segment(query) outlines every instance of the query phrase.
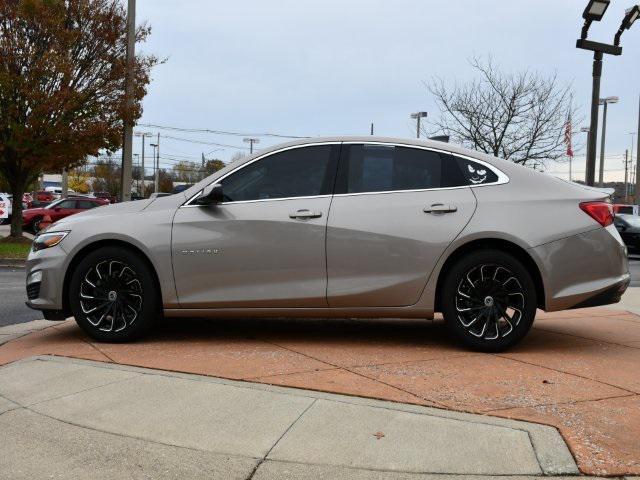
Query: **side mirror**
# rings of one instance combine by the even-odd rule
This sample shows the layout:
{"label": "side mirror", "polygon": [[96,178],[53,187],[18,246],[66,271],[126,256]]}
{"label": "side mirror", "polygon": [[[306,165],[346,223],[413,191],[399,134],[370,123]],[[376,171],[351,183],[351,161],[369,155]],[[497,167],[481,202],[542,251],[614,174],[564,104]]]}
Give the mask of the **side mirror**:
{"label": "side mirror", "polygon": [[61,210],[61,207],[57,206],[55,208],[54,206],[54,211],[58,212],[59,211]]}
{"label": "side mirror", "polygon": [[198,198],[197,203],[200,205],[213,205],[221,203],[224,201],[223,189],[221,184],[213,184],[206,187],[203,191],[202,195]]}

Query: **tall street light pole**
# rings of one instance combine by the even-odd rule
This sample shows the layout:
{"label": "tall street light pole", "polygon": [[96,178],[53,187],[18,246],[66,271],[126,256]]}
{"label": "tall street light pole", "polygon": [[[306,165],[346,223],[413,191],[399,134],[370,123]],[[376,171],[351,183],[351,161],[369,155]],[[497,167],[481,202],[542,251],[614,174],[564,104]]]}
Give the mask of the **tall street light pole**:
{"label": "tall street light pole", "polygon": [[598,125],[598,115],[600,95],[600,82],[602,71],[602,64],[603,54],[620,55],[623,49],[617,45],[611,45],[587,40],[588,32],[590,26],[593,21],[601,21],[610,3],[610,0],[590,0],[582,15],[585,21],[581,33],[581,38],[576,41],[576,48],[592,51],[594,52],[593,72],[592,73],[593,81],[592,90],[590,134],[588,138],[586,169],[586,183],[590,186],[594,186],[595,176],[596,154],[596,145]]}
{"label": "tall street light pole", "polygon": [[599,171],[599,186],[603,188],[604,161],[605,163],[605,146],[606,132],[607,110],[608,104],[613,104],[619,101],[619,97],[608,97],[599,100],[599,105],[604,105],[603,114],[603,121],[601,143],[601,149]]}
{"label": "tall street light pole", "polygon": [[[640,168],[637,167],[640,166],[640,102],[639,104],[639,109],[638,130],[638,134],[636,138],[638,143],[637,144],[636,156],[638,165],[636,167],[635,188],[635,192],[640,192]],[[640,196],[636,195],[634,204],[640,205]]]}
{"label": "tall street light pole", "polygon": [[[144,199],[146,189],[145,176],[145,139],[154,136],[148,132],[135,132],[134,135],[142,138],[141,163],[142,177],[142,190],[141,195]],[[155,149],[154,151],[154,163],[155,161]]]}
{"label": "tall street light pole", "polygon": [[158,181],[157,183],[158,177],[156,167],[156,155],[158,144],[152,143],[150,145],[154,150],[153,149],[154,177],[154,193],[157,193]]}
{"label": "tall street light pole", "polygon": [[[590,133],[590,128],[588,127],[582,127],[580,131],[587,134],[587,147],[589,143]],[[571,158],[570,161],[570,167],[569,180],[572,181],[572,173],[571,171],[572,167],[571,162]]]}
{"label": "tall street light pole", "polygon": [[629,178],[629,165],[628,150],[626,150],[625,153],[624,166],[625,164],[625,189],[624,202],[628,204],[629,184],[628,182]]}
{"label": "tall street light pole", "polygon": [[261,141],[257,138],[244,138],[243,141],[250,144],[250,154],[253,154],[253,150],[254,144],[257,144]]}
{"label": "tall street light pole", "polygon": [[416,131],[416,138],[420,138],[421,128],[421,120],[422,118],[426,118],[428,116],[428,112],[421,111],[419,112],[411,113],[410,118],[417,120],[416,121],[417,126]]}
{"label": "tall street light pole", "polygon": [[154,161],[155,163],[155,169],[154,188],[155,188],[154,192],[159,192],[159,182],[160,160],[160,134],[158,131],[157,135],[156,152],[156,157]]}
{"label": "tall street light pole", "polygon": [[[126,54],[127,68],[125,82],[125,97],[128,111],[131,112],[134,106],[134,80],[135,58],[135,16],[136,0],[128,0],[127,22],[126,33],[127,37]],[[133,122],[129,121],[124,121],[124,133],[122,155],[121,182],[121,201],[131,201],[132,164],[132,150]]]}

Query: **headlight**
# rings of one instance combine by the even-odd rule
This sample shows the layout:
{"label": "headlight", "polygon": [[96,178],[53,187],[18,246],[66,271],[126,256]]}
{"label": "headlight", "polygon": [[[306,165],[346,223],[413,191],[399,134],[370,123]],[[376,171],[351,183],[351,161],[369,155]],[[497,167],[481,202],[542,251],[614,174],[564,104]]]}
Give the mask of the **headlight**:
{"label": "headlight", "polygon": [[34,252],[53,247],[61,243],[64,238],[68,235],[69,231],[65,231],[61,232],[49,232],[41,234],[35,237],[33,244],[33,250]]}

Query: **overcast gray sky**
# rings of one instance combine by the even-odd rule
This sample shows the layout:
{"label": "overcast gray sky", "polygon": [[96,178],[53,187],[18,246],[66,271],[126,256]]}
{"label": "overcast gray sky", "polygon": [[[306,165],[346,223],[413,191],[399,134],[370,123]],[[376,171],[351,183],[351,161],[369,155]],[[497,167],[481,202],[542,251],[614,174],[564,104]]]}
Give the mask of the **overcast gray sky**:
{"label": "overcast gray sky", "polygon": [[[140,123],[244,132],[272,132],[292,135],[369,134],[369,124],[374,121],[376,134],[394,136],[414,136],[414,125],[407,116],[415,110],[427,110],[432,117],[439,113],[423,82],[436,75],[455,81],[469,80],[473,74],[467,62],[472,55],[490,55],[506,70],[530,69],[549,74],[556,72],[562,81],[573,85],[576,103],[586,121],[590,96],[592,55],[574,47],[582,25],[581,14],[588,0],[449,0],[445,2],[430,0],[182,0],[138,0],[137,21],[149,23],[153,29],[150,40],[142,49],[168,59],[155,69]],[[602,96],[619,95],[621,103],[609,106],[606,177],[623,177],[622,156],[631,143],[629,132],[637,130],[640,58],[640,23],[623,35],[623,56],[605,58]],[[196,160],[217,147],[161,138],[162,163],[168,166],[180,158]],[[590,38],[610,42],[630,1],[613,0],[604,21],[591,27]],[[160,130],[163,135],[244,147],[241,137]],[[228,148],[208,155],[228,160],[237,150]],[[584,176],[584,158],[576,158],[576,177]],[[550,164],[548,171],[564,172],[567,166]],[[262,147],[280,142],[276,139],[262,138]],[[157,133],[155,128],[137,128]],[[139,153],[139,138],[134,146]]]}

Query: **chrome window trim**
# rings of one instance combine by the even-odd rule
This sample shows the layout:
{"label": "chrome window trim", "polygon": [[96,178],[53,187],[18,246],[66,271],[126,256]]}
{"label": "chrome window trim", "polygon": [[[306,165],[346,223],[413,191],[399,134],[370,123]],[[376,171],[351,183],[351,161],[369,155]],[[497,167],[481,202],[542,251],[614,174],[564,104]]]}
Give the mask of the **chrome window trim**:
{"label": "chrome window trim", "polygon": [[[383,146],[413,148],[456,156],[482,165],[490,170],[497,175],[498,180],[490,183],[419,189],[380,191],[349,193],[292,197],[287,197],[272,199],[262,199],[239,201],[223,202],[219,205],[242,204],[264,202],[283,201],[297,199],[309,199],[333,197],[343,197],[361,195],[388,194],[397,193],[410,193],[430,191],[449,190],[468,188],[474,188],[506,184],[510,181],[509,177],[503,172],[495,166],[484,161],[471,156],[433,147],[409,144],[386,142],[372,141],[368,142],[358,141],[333,141],[329,142],[321,142],[298,145],[287,147],[266,153],[257,157],[252,160],[241,165],[214,181],[219,183],[229,176],[259,160],[275,154],[294,149],[303,148],[312,146],[335,145],[378,145]],[[202,193],[204,189],[202,189],[185,202],[180,208],[206,207],[206,205],[196,205],[191,203]]]}

